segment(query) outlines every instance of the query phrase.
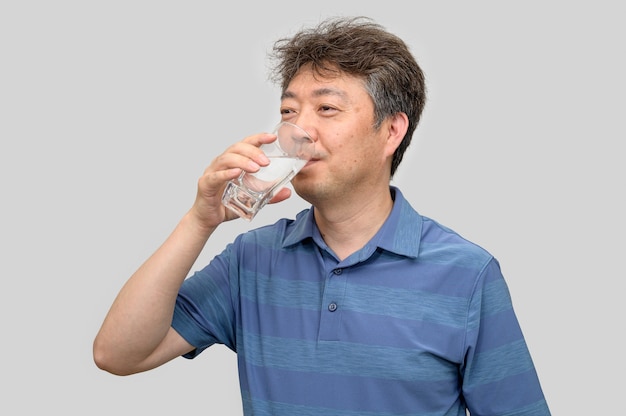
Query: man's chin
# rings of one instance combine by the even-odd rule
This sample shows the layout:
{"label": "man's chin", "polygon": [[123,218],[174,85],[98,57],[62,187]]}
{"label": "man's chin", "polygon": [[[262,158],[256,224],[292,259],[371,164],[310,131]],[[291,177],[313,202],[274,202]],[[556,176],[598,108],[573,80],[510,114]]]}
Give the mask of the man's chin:
{"label": "man's chin", "polygon": [[296,194],[301,198],[310,203],[313,201],[315,193],[315,185],[308,181],[303,178],[298,178],[298,174],[291,182],[293,188]]}

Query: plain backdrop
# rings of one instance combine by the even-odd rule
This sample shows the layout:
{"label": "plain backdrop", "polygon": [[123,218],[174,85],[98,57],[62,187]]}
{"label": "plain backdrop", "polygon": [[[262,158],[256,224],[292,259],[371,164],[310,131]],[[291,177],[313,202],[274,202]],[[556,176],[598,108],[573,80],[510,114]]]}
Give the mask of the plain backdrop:
{"label": "plain backdrop", "polygon": [[[615,415],[623,406],[624,307],[622,302],[625,169],[624,164],[625,28],[619,2],[545,1],[393,1],[241,2],[175,1],[9,1],[0,4],[0,232],[1,280],[0,413],[9,415],[58,414],[73,415],[242,414],[234,353],[219,345],[194,360],[177,359],[152,372],[121,378],[98,370],[92,362],[91,343],[109,307],[125,280],[163,241],[194,200],[197,179],[208,164],[230,144],[250,134],[270,130],[278,120],[278,89],[268,81],[266,54],[276,39],[333,15],[367,15],[406,40],[426,74],[430,97],[421,124],[393,182],[421,214],[434,218],[490,251],[499,259],[553,415]],[[197,268],[205,264],[238,233],[294,214],[308,205],[296,196],[283,204],[266,207],[252,223],[237,220],[223,226],[199,258]]]}

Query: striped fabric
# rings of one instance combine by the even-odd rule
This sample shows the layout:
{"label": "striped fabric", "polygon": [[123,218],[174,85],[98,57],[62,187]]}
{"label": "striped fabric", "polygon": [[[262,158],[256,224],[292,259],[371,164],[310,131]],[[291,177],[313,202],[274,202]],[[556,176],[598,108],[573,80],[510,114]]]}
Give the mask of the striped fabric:
{"label": "striped fabric", "polygon": [[286,220],[242,234],[206,267],[187,279],[180,290],[172,326],[197,349],[185,357],[192,358],[214,343],[222,343],[237,353],[244,414],[259,416],[317,416],[466,415],[466,407],[472,415],[550,415],[532,361],[512,307],[510,296],[496,260],[486,251],[439,224],[415,212],[397,189],[391,186],[395,201],[392,213],[375,237],[362,249],[340,262],[322,240],[313,220],[313,209],[302,211],[295,220]]}

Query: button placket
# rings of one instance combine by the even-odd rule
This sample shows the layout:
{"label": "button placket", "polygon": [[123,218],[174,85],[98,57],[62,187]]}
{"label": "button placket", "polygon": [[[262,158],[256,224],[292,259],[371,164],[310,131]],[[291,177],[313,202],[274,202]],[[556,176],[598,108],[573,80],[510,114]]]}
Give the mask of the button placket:
{"label": "button placket", "polygon": [[345,294],[346,280],[346,271],[342,268],[330,268],[327,272],[322,301],[322,305],[320,320],[320,326],[319,339],[322,341],[335,341],[339,340],[341,332],[341,310],[340,305]]}

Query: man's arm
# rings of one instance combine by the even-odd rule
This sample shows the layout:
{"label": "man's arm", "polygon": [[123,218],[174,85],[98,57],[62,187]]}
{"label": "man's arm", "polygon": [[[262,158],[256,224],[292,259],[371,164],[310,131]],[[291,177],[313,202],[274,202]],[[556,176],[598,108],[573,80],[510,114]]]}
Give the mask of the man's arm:
{"label": "man's arm", "polygon": [[[236,178],[242,170],[253,172],[270,163],[257,146],[275,140],[275,135],[258,133],[232,146],[214,160],[199,180],[195,202],[167,239],[138,269],[123,286],[113,303],[94,341],[93,348],[94,361],[99,368],[120,375],[127,375],[152,369],[194,348],[170,327],[176,300],[179,289],[210,236],[221,223],[237,216],[221,205],[221,196],[227,181]],[[272,199],[272,203],[286,199],[290,194],[286,187]]]}
{"label": "man's arm", "polygon": [[112,305],[94,342],[93,352],[96,365],[100,368],[115,374],[124,375],[140,372],[153,368],[189,351],[193,348],[170,328],[177,294],[182,283],[213,230],[207,230],[199,226],[190,212],[182,220],[164,243],[131,277],[122,288]]}

